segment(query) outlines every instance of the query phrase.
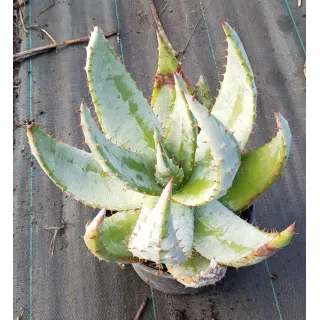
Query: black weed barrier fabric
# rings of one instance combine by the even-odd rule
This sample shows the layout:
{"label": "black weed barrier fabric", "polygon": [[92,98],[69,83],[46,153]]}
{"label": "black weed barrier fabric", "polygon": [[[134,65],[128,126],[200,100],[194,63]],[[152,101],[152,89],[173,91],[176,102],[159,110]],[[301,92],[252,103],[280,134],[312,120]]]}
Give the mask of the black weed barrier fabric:
{"label": "black weed barrier fabric", "polygon": [[[160,17],[165,30],[177,52],[184,48],[196,23],[202,18],[182,59],[184,72],[191,83],[195,83],[201,73],[206,77],[213,93],[219,86],[219,78],[224,71],[226,45],[219,19],[226,19],[236,30],[242,40],[255,74],[258,91],[257,123],[248,150],[263,144],[276,134],[273,109],[282,110],[291,127],[293,135],[291,153],[284,175],[262,196],[256,200],[256,218],[261,227],[282,229],[296,220],[298,233],[290,245],[265,262],[246,268],[228,270],[224,280],[206,291],[190,296],[165,295],[155,290],[143,313],[142,319],[237,320],[251,319],[258,320],[305,320],[305,80],[303,72],[305,57],[305,6],[298,8],[296,1],[276,0],[247,1],[243,0],[168,1],[155,1],[158,12],[165,8]],[[113,263],[100,262],[87,250],[82,238],[86,224],[97,212],[67,197],[50,181],[30,154],[24,127],[14,130],[14,315],[18,316],[22,307],[25,311],[22,319],[62,320],[133,319],[142,301],[151,294],[149,286],[142,282],[129,265],[122,269]],[[29,23],[43,26],[58,41],[87,36],[89,25],[100,25],[105,32],[121,28],[121,47],[115,38],[109,39],[124,56],[125,63],[145,95],[150,96],[157,62],[156,34],[148,1],[134,0],[55,1],[54,6],[39,15],[51,1],[32,0]],[[24,119],[33,118],[48,131],[79,147],[83,140],[81,129],[75,128],[79,123],[78,110],[82,97],[90,103],[84,68],[86,55],[84,45],[79,44],[41,55],[24,62],[21,67],[19,97],[15,106],[15,123],[23,123]],[[51,40],[32,30],[32,38],[23,38],[22,50],[49,44]],[[53,232],[44,228],[61,225],[61,219],[67,220],[67,228],[57,234],[54,255],[50,257],[50,243]]]}

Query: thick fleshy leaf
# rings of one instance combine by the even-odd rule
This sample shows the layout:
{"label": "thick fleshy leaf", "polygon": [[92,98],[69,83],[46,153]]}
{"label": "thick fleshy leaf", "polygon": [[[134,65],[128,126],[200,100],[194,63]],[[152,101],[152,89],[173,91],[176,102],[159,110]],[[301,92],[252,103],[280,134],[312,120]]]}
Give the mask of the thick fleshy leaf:
{"label": "thick fleshy leaf", "polygon": [[235,30],[231,28],[228,23],[222,21],[222,26],[227,38],[228,48],[227,62],[226,69],[219,93],[212,109],[212,114],[224,124],[234,135],[238,142],[241,150],[243,149],[250,136],[255,119],[257,91],[254,81],[254,76],[248,58],[241,42]]}
{"label": "thick fleshy leaf", "polygon": [[177,235],[173,222],[172,213],[171,195],[172,189],[172,179],[163,191],[159,198],[153,197],[146,197],[137,223],[131,236],[129,242],[128,249],[132,252],[134,256],[144,259],[150,260],[158,264],[163,263],[170,265],[185,262],[185,253],[179,245],[179,241]]}
{"label": "thick fleshy leaf", "polygon": [[178,240],[180,248],[181,248],[184,254],[189,259],[191,254],[193,245],[194,223],[194,208],[190,207],[180,204],[172,200],[172,216],[173,226],[176,232],[176,236]]}
{"label": "thick fleshy leaf", "polygon": [[178,71],[179,65],[177,60],[174,54],[171,49],[167,46],[165,42],[161,37],[159,33],[157,33],[159,55],[158,56],[158,65],[157,72],[155,76],[155,81],[153,89],[151,101],[151,105],[155,114],[156,114],[164,129],[166,128],[169,116],[172,111],[175,99],[175,88],[174,83],[173,72]]}
{"label": "thick fleshy leaf", "polygon": [[85,69],[87,73],[89,88],[97,115],[103,131],[108,139],[112,139],[113,142],[126,149],[137,150],[141,153],[150,155],[154,153],[154,142],[152,137],[153,132],[156,127],[161,131],[161,126],[156,116],[136,84],[117,57],[109,43],[105,38],[102,30],[97,27],[95,27],[91,35],[87,50],[87,61]]}
{"label": "thick fleshy leaf", "polygon": [[165,132],[164,139],[167,148],[170,153],[182,168],[184,172],[184,181],[187,181],[191,174],[194,164],[195,155],[197,139],[197,129],[195,120],[188,107],[188,105],[184,95],[184,91],[187,92],[187,89],[181,76],[175,73],[175,80],[176,98],[174,104],[174,108],[169,118],[168,124]]}
{"label": "thick fleshy leaf", "polygon": [[214,284],[222,279],[225,275],[227,269],[218,265],[216,261],[213,258],[211,261],[203,257],[199,254],[195,252],[192,257],[183,263],[179,265],[167,266],[168,270],[175,279],[187,287],[193,287],[195,288]]}
{"label": "thick fleshy leaf", "polygon": [[231,187],[226,195],[218,200],[231,210],[235,212],[243,209],[250,205],[254,199],[272,185],[272,184],[282,173],[289,155],[291,143],[291,134],[289,126],[287,122],[280,113],[275,113],[277,123],[278,131],[277,135],[270,142],[259,148],[241,155],[241,165]]}
{"label": "thick fleshy leaf", "polygon": [[86,143],[87,143],[93,155],[104,171],[121,179],[122,181],[127,182],[129,188],[140,192],[152,195],[160,195],[163,188],[157,183],[153,173],[154,167],[153,159],[147,156],[123,149],[121,147],[114,144],[105,137],[103,135],[98,128],[91,116],[90,111],[83,102],[80,109],[81,113],[81,124],[84,134]]}
{"label": "thick fleshy leaf", "polygon": [[204,159],[196,163],[194,167],[191,175],[189,179],[173,196],[173,200],[185,205],[190,206],[197,206],[202,205],[211,201],[215,198],[219,189],[219,170],[214,166],[212,156],[208,154]]}
{"label": "thick fleshy leaf", "polygon": [[173,78],[173,72],[176,72],[179,67],[179,64],[173,52],[162,38],[159,32],[157,32],[158,48],[159,53],[158,57],[157,74],[166,75],[172,74],[171,75],[172,81],[173,86],[174,85]]}
{"label": "thick fleshy leaf", "polygon": [[[173,227],[176,233],[176,236],[180,247],[186,257],[189,258],[192,251],[193,240],[194,228],[194,208],[182,205],[172,200],[171,205],[171,210]],[[143,211],[137,224],[136,230],[140,230],[145,222],[147,216],[152,214],[152,210],[157,204],[159,197],[154,197],[146,196],[143,207]]]}
{"label": "thick fleshy leaf", "polygon": [[27,127],[27,134],[32,152],[43,170],[56,185],[69,195],[87,205],[97,208],[101,208],[105,207],[111,210],[125,210],[141,208],[143,201],[143,194],[129,190],[125,191],[125,184],[120,180],[115,177],[108,176],[93,158],[91,154],[58,141],[52,138],[44,132],[35,124],[29,123]]}
{"label": "thick fleshy leaf", "polygon": [[112,254],[120,257],[133,258],[132,253],[128,251],[127,247],[127,243],[137,221],[141,210],[130,210],[128,211],[121,211],[114,214],[104,219],[99,229],[100,233],[99,239],[103,243],[105,248]]}
{"label": "thick fleshy leaf", "polygon": [[214,197],[218,199],[220,197],[224,195],[231,186],[234,178],[240,165],[240,152],[237,141],[229,130],[217,119],[213,115],[208,113],[208,110],[204,107],[195,99],[187,93],[184,93],[189,106],[197,121],[199,126],[201,127],[201,131],[206,140],[207,141],[202,141],[205,147],[200,146],[197,152],[196,162],[201,163],[210,153],[212,157],[211,168],[218,171],[219,184],[219,188]]}
{"label": "thick fleshy leaf", "polygon": [[212,97],[211,92],[207,84],[205,77],[202,74],[194,88],[193,93],[200,104],[201,104],[205,107],[210,111],[212,110],[213,106],[213,101]]}
{"label": "thick fleshy leaf", "polygon": [[271,256],[278,250],[288,245],[294,233],[295,222],[281,233],[276,232],[268,233],[259,230],[236,215],[217,201],[213,201],[206,205],[195,209],[195,223],[194,248],[203,256],[208,259],[214,258],[219,264],[227,266],[237,267],[237,268],[258,263]]}
{"label": "thick fleshy leaf", "polygon": [[169,157],[165,145],[159,132],[156,128],[155,130],[154,137],[156,148],[156,167],[155,176],[158,183],[164,187],[172,178],[174,178],[173,183],[173,192],[181,185],[184,175],[183,170],[176,165],[174,159]]}
{"label": "thick fleshy leaf", "polygon": [[133,257],[132,253],[127,250],[127,242],[138,218],[140,210],[134,210],[118,212],[110,217],[105,217],[106,210],[102,209],[92,222],[88,222],[86,226],[86,231],[84,236],[84,240],[90,252],[94,254],[99,260],[110,261],[116,261],[119,263],[129,263],[138,262],[137,258]]}

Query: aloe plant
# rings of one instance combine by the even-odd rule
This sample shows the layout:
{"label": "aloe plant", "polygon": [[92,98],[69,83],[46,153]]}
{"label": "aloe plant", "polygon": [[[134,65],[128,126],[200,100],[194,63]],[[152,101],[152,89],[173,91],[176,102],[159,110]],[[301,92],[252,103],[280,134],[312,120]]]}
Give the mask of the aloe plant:
{"label": "aloe plant", "polygon": [[[269,187],[282,172],[288,159],[291,141],[291,132],[288,124],[281,114],[276,112],[277,134],[268,144],[247,153],[243,151],[251,133],[255,121],[257,92],[251,67],[248,58],[236,32],[224,21],[222,25],[228,45],[226,72],[219,93],[214,103],[205,79],[201,76],[198,83],[193,87],[189,85],[174,54],[165,41],[158,34],[159,52],[158,65],[150,106],[98,26],[93,29],[87,49],[86,71],[89,89],[97,118],[97,123],[83,100],[79,109],[83,134],[91,153],[74,148],[49,136],[32,121],[27,121],[27,134],[32,153],[51,180],[64,192],[88,206],[102,209],[94,219],[87,224],[84,239],[89,250],[101,260],[123,263],[133,263],[149,261],[165,265],[175,279],[186,286],[197,287],[215,283],[224,276],[228,266],[238,268],[261,262],[289,243],[294,233],[295,222],[283,231],[264,232],[239,217],[237,213],[249,206],[256,197]],[[106,215],[106,210],[114,211],[112,215]]]}

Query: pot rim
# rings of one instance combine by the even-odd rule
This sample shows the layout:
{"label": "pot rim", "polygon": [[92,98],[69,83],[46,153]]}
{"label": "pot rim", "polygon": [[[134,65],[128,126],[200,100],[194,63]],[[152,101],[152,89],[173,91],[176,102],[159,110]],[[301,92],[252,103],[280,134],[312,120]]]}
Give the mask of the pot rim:
{"label": "pot rim", "polygon": [[[162,271],[154,268],[148,265],[144,262],[138,263],[140,262],[132,264],[137,265],[145,270],[146,272],[151,273],[160,277],[168,278],[169,279],[173,279],[175,280],[173,276],[167,271]],[[163,274],[159,274],[160,271]]]}
{"label": "pot rim", "polygon": [[199,292],[205,290],[207,286],[200,287],[194,288],[196,287],[189,287],[183,284],[178,281],[169,273],[165,271],[162,271],[162,274],[158,274],[157,270],[143,263],[135,263],[131,265],[135,271],[140,278],[146,283],[153,288],[164,293],[169,294],[194,294]]}

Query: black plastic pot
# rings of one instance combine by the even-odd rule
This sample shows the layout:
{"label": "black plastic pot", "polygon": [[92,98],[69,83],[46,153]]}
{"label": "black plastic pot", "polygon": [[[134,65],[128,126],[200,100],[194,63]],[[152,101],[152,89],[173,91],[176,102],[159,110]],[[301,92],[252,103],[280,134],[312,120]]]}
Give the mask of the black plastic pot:
{"label": "black plastic pot", "polygon": [[[141,263],[136,263],[132,265],[134,269],[143,281],[150,285],[153,288],[162,292],[172,294],[191,294],[199,292],[204,290],[209,286],[205,286],[198,288],[187,287],[175,280],[170,273],[166,272],[161,272],[145,264]],[[242,218],[250,223],[252,223],[254,219],[254,205],[252,205],[247,208],[241,212],[236,213]]]}
{"label": "black plastic pot", "polygon": [[157,270],[146,265],[141,263],[136,263],[132,265],[134,269],[140,277],[145,282],[153,288],[162,292],[172,294],[190,294],[199,292],[201,290],[205,289],[205,287],[196,288],[186,287],[182,284],[175,280],[170,273],[166,272],[161,272],[161,273]]}

